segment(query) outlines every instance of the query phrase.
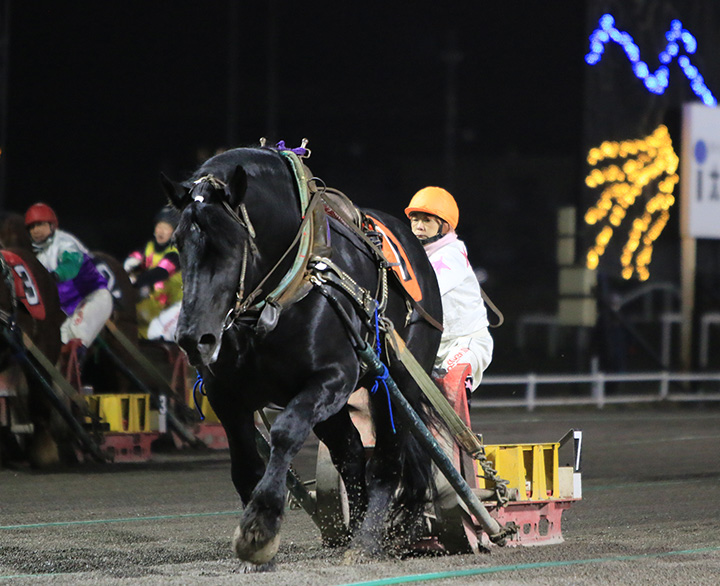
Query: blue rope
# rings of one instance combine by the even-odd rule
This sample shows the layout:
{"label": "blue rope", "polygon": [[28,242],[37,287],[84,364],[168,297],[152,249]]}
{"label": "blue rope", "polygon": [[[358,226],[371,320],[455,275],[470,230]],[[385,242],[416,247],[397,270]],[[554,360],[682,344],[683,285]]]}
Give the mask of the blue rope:
{"label": "blue rope", "polygon": [[200,416],[200,420],[203,421],[205,418],[201,406],[198,402],[196,392],[198,389],[201,395],[206,396],[204,389],[204,382],[200,372],[198,372],[196,381],[193,387],[193,400],[196,408]]}
{"label": "blue rope", "polygon": [[386,365],[381,361],[381,348],[380,333],[378,311],[378,303],[376,300],[375,305],[376,305],[374,314],[376,339],[375,342],[376,352],[377,356],[381,363],[383,368],[383,373],[376,376],[374,384],[370,391],[373,395],[378,390],[380,381],[384,385],[386,392],[389,413],[391,425],[394,434],[396,433],[389,389],[386,382],[389,376],[389,372]]}

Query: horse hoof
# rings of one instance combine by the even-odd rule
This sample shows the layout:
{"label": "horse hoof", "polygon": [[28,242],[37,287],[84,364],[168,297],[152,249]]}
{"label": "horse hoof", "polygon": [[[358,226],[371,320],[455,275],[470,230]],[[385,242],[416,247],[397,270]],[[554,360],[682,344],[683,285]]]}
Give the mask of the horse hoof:
{"label": "horse hoof", "polygon": [[276,564],[274,560],[267,563],[258,565],[248,562],[243,562],[241,566],[241,572],[246,574],[255,573],[273,572],[276,568]]}
{"label": "horse hoof", "polygon": [[355,565],[370,561],[371,556],[364,550],[355,548],[351,548],[344,552],[342,561],[342,565],[349,566]]}
{"label": "horse hoof", "polygon": [[244,561],[260,566],[266,564],[272,560],[279,549],[280,539],[279,535],[275,535],[270,541],[260,548],[256,548],[252,542],[247,540],[239,525],[234,533],[233,542],[234,550],[238,558]]}

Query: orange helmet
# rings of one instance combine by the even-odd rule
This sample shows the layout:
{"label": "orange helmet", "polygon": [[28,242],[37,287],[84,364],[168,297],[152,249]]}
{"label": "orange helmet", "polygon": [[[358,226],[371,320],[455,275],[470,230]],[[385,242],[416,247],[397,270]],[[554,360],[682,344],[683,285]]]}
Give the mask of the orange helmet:
{"label": "orange helmet", "polygon": [[411,212],[421,212],[437,216],[448,223],[454,229],[456,228],[459,220],[459,210],[456,202],[452,195],[446,190],[442,188],[434,186],[429,186],[418,191],[411,200],[409,205],[405,210],[405,214],[409,219]]}
{"label": "orange helmet", "polygon": [[36,203],[29,207],[25,215],[25,226],[28,227],[35,223],[42,222],[48,222],[53,228],[57,228],[58,224],[57,216],[51,207],[43,203]]}

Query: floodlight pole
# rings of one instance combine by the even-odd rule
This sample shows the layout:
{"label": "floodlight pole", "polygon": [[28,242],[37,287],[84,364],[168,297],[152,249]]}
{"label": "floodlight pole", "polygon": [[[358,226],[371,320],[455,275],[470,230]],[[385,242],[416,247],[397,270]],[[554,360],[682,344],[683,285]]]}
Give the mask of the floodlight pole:
{"label": "floodlight pole", "polygon": [[457,36],[455,31],[450,31],[447,50],[441,56],[447,67],[447,74],[445,99],[446,105],[445,136],[445,172],[446,176],[445,183],[447,188],[452,192],[454,188],[456,159],[457,115],[458,111],[457,102],[457,76],[458,66],[464,56],[457,46]]}

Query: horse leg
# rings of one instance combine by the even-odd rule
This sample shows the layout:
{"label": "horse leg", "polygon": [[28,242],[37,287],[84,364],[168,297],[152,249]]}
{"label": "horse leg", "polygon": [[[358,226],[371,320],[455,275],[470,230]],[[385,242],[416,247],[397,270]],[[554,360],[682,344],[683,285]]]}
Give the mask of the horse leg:
{"label": "horse leg", "polygon": [[[236,420],[230,425],[225,427],[230,449],[231,461],[231,475],[233,483],[241,499],[246,511],[251,502],[255,489],[265,470],[265,464],[256,447],[256,430],[253,413]],[[274,563],[273,559],[277,552],[280,540],[277,534],[256,547],[248,548],[242,545],[240,524],[236,529],[233,539],[234,548],[237,556],[246,563],[244,572],[262,572],[274,569]]]}
{"label": "horse leg", "polygon": [[[255,425],[254,412],[249,411],[233,399],[234,395],[229,387],[213,376],[209,371],[204,371],[205,388],[211,405],[221,422],[227,437],[231,461],[231,479],[244,507],[248,506],[254,490],[265,470],[265,463],[258,451],[256,440],[257,429]],[[280,541],[276,539],[248,555],[236,554],[247,563],[244,572],[260,572],[274,569],[273,559]]]}
{"label": "horse leg", "polygon": [[400,443],[392,430],[386,406],[384,416],[381,407],[373,411],[373,420],[375,424],[376,444],[367,466],[368,490],[368,501],[367,510],[362,525],[356,533],[345,556],[345,563],[355,563],[364,557],[378,558],[383,555],[383,542],[388,512],[391,507],[393,497],[400,480],[401,463],[398,458]]}
{"label": "horse leg", "polygon": [[204,386],[210,404],[222,424],[227,437],[231,461],[231,478],[236,490],[240,497],[244,506],[248,504],[253,490],[264,473],[265,465],[257,449],[254,413],[245,408],[235,400],[236,395],[231,384],[223,384],[223,381],[232,380],[232,376],[221,379],[215,377],[206,369],[203,373]]}
{"label": "horse leg", "polygon": [[[368,464],[368,509],[363,523],[345,557],[346,563],[353,563],[363,556],[378,556],[387,551],[399,550],[416,540],[423,528],[423,515],[432,481],[430,457],[422,449],[408,427],[405,418],[395,411],[391,413],[385,393],[379,391],[370,398],[375,425],[376,443],[372,458]],[[409,377],[402,371],[393,368],[392,376],[401,388],[410,393],[417,388]]]}
{"label": "horse leg", "polygon": [[256,430],[253,413],[236,414],[233,421],[227,422],[221,418],[227,436],[231,460],[231,478],[244,506],[248,504],[251,498],[252,492],[262,476],[265,469],[265,464],[256,447]]}
{"label": "horse leg", "polygon": [[276,553],[279,542],[279,533],[285,505],[285,480],[291,461],[301,448],[314,426],[336,413],[347,400],[347,396],[331,387],[341,384],[344,388],[342,373],[337,373],[331,380],[326,378],[323,384],[301,392],[293,398],[275,420],[270,432],[271,444],[270,457],[264,474],[254,490],[234,536],[234,549],[240,559],[257,564],[268,563]]}
{"label": "horse leg", "polygon": [[319,439],[327,446],[333,463],[340,475],[345,486],[349,508],[349,524],[348,528],[351,536],[355,532],[363,518],[367,507],[367,489],[365,477],[365,450],[358,432],[352,422],[347,408],[343,408],[340,412],[327,420],[316,425],[314,430]]}
{"label": "horse leg", "polygon": [[34,467],[40,469],[46,469],[58,466],[61,462],[61,458],[56,430],[53,424],[52,407],[45,394],[41,385],[26,370],[25,379],[27,383],[27,395],[20,400],[24,403],[22,410],[29,412],[29,418],[33,426],[33,434],[27,446],[27,454],[30,464]]}

